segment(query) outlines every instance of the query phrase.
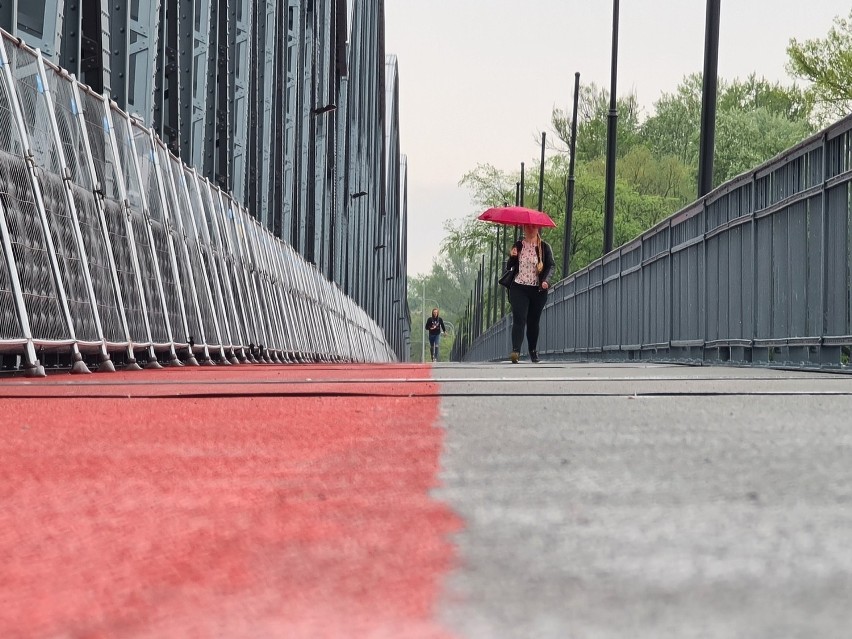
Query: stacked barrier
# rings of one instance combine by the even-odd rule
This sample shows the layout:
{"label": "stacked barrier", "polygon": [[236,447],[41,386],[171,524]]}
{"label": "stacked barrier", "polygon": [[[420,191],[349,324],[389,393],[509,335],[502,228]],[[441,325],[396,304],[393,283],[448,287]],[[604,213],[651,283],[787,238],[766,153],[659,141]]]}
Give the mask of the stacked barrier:
{"label": "stacked barrier", "polygon": [[[752,171],[735,178],[623,246],[551,287],[544,313],[538,351],[558,358],[615,360],[656,359],[684,362],[724,362],[801,367],[848,367],[852,345],[852,116],[847,117]],[[506,359],[510,346],[511,315],[507,315],[474,341],[459,358],[471,361]]]}
{"label": "stacked barrier", "polygon": [[379,327],[357,304],[284,243],[259,224],[244,207],[174,156],[148,128],[5,32],[0,33],[0,356],[5,368],[22,368],[30,375],[44,375],[43,353],[66,353],[73,371],[114,370],[114,360],[136,368],[140,360],[151,366],[224,362],[388,361],[396,358]]}

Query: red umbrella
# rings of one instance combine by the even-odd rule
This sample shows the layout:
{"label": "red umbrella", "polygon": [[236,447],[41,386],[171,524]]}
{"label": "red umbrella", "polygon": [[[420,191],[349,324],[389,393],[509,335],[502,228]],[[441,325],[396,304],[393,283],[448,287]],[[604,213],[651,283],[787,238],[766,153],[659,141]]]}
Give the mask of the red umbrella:
{"label": "red umbrella", "polygon": [[497,207],[489,209],[480,215],[477,219],[508,225],[524,225],[544,227],[554,227],[556,226],[552,219],[546,214],[542,212],[518,206],[510,206],[506,207]]}

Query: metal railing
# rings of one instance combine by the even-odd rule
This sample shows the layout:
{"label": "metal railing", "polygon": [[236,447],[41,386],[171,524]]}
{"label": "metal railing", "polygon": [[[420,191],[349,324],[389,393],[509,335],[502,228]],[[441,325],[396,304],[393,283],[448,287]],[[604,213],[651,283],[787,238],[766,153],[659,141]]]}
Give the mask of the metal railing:
{"label": "metal railing", "polygon": [[54,356],[79,372],[113,369],[116,360],[135,368],[139,359],[154,367],[166,363],[278,361],[386,361],[396,359],[380,328],[356,303],[262,225],[230,196],[171,154],[151,130],[3,31],[0,49],[0,362],[4,368],[21,368],[31,375],[44,375],[44,356]]}
{"label": "metal railing", "polygon": [[[690,362],[706,361],[801,366],[838,367],[847,363],[852,339],[852,225],[850,221],[852,194],[852,115],[749,172],[735,178],[628,243],[553,286],[542,318],[539,351],[554,357],[615,360],[656,359]],[[505,359],[510,348],[511,315],[505,316],[484,333],[474,337],[459,358],[471,361]]]}

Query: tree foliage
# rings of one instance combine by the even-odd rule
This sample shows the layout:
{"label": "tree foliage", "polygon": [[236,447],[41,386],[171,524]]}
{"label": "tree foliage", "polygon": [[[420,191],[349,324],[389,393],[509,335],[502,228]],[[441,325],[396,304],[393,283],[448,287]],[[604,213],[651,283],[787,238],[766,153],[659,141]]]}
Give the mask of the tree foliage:
{"label": "tree foliage", "polygon": [[791,39],[787,51],[789,59],[788,71],[795,76],[807,80],[812,83],[807,95],[819,106],[817,114],[821,123],[841,117],[852,111],[852,10],[847,18],[836,17],[826,37],[802,41]]}
{"label": "tree foliage", "polygon": [[[588,162],[606,156],[609,106],[609,92],[593,83],[581,87],[578,102],[578,125],[576,151],[577,162]],[[618,145],[621,151],[629,149],[635,144],[640,126],[641,111],[636,94],[632,93],[616,100],[617,115],[616,126]],[[567,153],[570,140],[571,121],[568,113],[556,107],[552,112],[551,125],[558,138],[564,145],[563,152]]]}
{"label": "tree foliage", "polygon": [[[810,122],[813,102],[804,91],[795,86],[788,87],[751,75],[746,80],[720,81],[718,85],[714,171],[714,187],[755,166],[799,142],[814,130]],[[700,147],[700,125],[702,94],[702,74],[693,74],[686,77],[673,94],[664,94],[655,104],[655,111],[642,125],[640,138],[655,158],[674,158],[687,168],[693,185],[697,176]]]}

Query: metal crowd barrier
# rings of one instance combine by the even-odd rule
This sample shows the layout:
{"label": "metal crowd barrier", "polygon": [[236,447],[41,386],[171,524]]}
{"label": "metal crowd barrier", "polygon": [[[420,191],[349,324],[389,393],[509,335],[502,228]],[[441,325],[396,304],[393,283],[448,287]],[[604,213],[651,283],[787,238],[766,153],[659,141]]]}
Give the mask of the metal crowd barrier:
{"label": "metal crowd barrier", "polygon": [[390,361],[396,358],[380,328],[354,301],[255,220],[243,206],[175,157],[149,129],[3,31],[0,49],[0,362],[4,368],[24,369],[29,375],[44,375],[44,357],[51,357],[79,372],[115,369],[115,361],[137,369],[141,360],[151,367],[169,364],[330,361]]}
{"label": "metal crowd barrier", "polygon": [[[750,172],[733,179],[630,242],[553,286],[541,321],[540,352],[559,358],[624,360],[653,359],[688,362],[724,362],[790,366],[838,367],[848,365],[852,340],[852,140],[851,115]],[[462,358],[471,361],[506,359],[510,348],[511,315],[506,316],[474,341]]]}

